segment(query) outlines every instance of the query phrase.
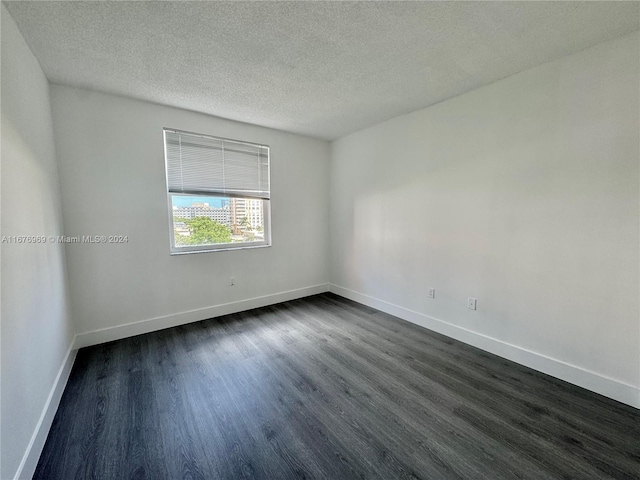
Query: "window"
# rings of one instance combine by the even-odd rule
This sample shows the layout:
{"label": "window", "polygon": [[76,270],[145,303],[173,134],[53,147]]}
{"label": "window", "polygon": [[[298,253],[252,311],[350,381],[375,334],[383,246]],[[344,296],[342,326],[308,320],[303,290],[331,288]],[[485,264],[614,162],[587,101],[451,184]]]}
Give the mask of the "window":
{"label": "window", "polygon": [[171,235],[171,253],[176,254],[266,246],[270,246],[270,225],[269,146],[186,132],[164,128],[164,143],[168,199]]}

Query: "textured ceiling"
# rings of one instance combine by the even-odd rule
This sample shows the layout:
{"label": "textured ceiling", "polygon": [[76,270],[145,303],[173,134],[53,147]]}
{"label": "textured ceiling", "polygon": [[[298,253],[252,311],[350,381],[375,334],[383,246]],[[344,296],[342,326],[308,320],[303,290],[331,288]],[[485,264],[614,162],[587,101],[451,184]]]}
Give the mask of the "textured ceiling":
{"label": "textured ceiling", "polygon": [[127,96],[326,139],[334,139],[401,114],[414,111],[545,62],[639,29],[640,2],[187,2],[22,2],[4,2],[51,82],[87,88]]}

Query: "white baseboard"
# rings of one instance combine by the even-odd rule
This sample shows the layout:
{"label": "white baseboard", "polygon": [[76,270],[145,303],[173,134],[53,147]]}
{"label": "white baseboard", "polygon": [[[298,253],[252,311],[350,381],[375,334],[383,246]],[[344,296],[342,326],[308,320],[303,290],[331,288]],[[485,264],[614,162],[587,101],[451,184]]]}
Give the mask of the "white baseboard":
{"label": "white baseboard", "polygon": [[75,360],[77,351],[73,346],[76,340],[74,340],[66,354],[62,364],[59,370],[35,429],[20,464],[14,477],[14,480],[23,479],[31,479],[34,473],[60,402]]}
{"label": "white baseboard", "polygon": [[640,388],[562,361],[496,339],[455,325],[445,321],[393,304],[377,298],[330,283],[329,291],[346,298],[371,307],[470,345],[560,379],[634,407],[640,409]]}
{"label": "white baseboard", "polygon": [[328,283],[293,290],[217,305],[139,321],[84,333],[78,334],[74,345],[76,349],[142,334],[206,319],[239,312],[321,293],[328,291]]}

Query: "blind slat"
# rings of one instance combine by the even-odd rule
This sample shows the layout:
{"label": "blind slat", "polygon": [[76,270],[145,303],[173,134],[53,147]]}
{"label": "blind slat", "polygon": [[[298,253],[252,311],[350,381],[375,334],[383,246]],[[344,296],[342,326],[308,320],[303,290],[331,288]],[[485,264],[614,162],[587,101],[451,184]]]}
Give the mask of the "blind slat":
{"label": "blind slat", "polygon": [[266,199],[270,199],[269,170],[269,147],[250,144],[219,138],[165,129],[165,155],[168,189],[172,193],[209,194],[225,194]]}

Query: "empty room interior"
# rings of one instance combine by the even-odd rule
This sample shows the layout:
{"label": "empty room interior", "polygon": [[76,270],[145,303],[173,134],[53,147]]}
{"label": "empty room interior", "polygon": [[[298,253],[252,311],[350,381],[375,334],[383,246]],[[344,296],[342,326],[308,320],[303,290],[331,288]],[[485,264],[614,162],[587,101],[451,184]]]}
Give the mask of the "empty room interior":
{"label": "empty room interior", "polygon": [[217,2],[3,1],[1,8],[1,290],[0,479],[80,479],[640,479],[640,2]]}

